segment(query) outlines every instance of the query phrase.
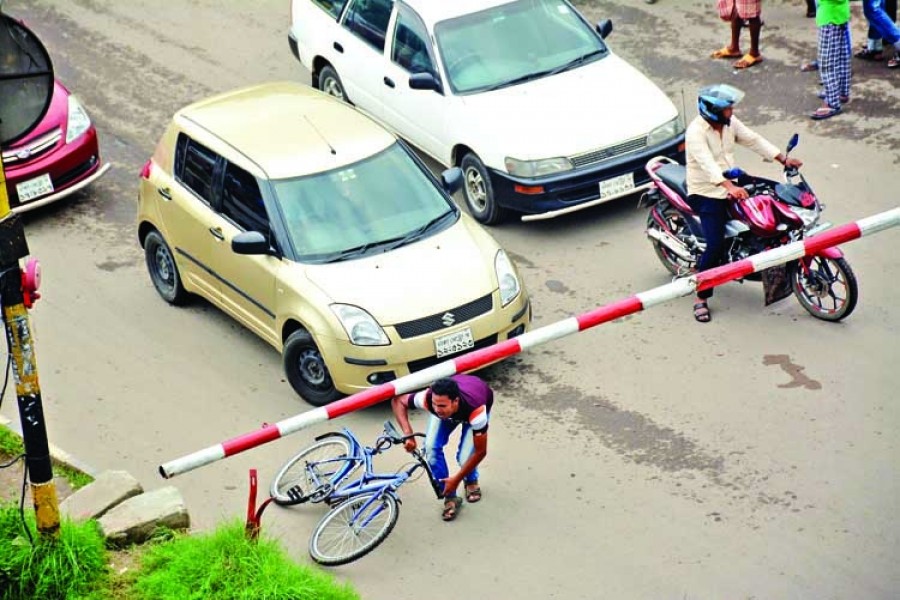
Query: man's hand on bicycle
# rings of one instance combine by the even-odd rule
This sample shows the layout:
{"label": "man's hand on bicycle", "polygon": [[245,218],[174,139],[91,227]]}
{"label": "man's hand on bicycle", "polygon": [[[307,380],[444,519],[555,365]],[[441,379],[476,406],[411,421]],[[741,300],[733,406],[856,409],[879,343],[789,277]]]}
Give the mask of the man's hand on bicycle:
{"label": "man's hand on bicycle", "polygon": [[414,437],[408,437],[403,443],[404,447],[407,452],[413,452],[417,447],[417,443]]}

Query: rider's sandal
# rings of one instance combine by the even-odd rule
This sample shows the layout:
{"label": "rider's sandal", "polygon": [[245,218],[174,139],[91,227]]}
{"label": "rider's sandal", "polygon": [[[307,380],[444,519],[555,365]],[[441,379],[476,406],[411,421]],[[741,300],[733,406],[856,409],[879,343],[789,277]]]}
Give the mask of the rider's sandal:
{"label": "rider's sandal", "polygon": [[699,322],[705,323],[711,321],[711,313],[708,306],[707,301],[698,302],[693,306],[694,314],[694,318]]}
{"label": "rider's sandal", "polygon": [[466,485],[466,501],[469,503],[476,503],[482,499],[482,492],[480,487],[477,483],[474,483]]}
{"label": "rider's sandal", "polygon": [[462,504],[462,498],[455,496],[444,499],[444,508],[441,516],[444,521],[453,521],[458,515],[458,513]]}

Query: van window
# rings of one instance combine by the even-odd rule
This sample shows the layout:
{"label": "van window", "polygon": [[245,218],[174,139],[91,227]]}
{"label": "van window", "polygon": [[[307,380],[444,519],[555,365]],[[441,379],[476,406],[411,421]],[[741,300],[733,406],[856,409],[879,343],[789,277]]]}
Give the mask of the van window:
{"label": "van window", "polygon": [[377,49],[383,51],[388,23],[390,18],[393,0],[353,0],[348,8],[344,23],[347,28]]}
{"label": "van window", "polygon": [[321,7],[333,17],[337,20],[347,0],[313,0],[313,3]]}
{"label": "van window", "polygon": [[429,72],[435,73],[434,65],[429,54],[428,38],[426,28],[416,16],[401,8],[396,22],[391,60],[411,73]]}
{"label": "van window", "polygon": [[179,138],[176,154],[175,177],[179,181],[207,203],[212,204],[212,186],[217,154],[183,134]]}

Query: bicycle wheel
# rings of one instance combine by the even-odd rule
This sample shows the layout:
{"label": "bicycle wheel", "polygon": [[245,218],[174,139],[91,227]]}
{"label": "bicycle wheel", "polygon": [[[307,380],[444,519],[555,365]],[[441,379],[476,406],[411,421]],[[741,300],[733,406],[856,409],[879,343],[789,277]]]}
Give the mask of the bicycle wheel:
{"label": "bicycle wheel", "polygon": [[[333,432],[300,452],[287,461],[274,478],[270,488],[270,494],[276,504],[290,506],[308,501],[319,484],[334,483],[335,478],[347,463],[342,460],[333,460],[351,456],[351,442],[344,433]],[[318,484],[312,479],[313,473],[317,479]]]}
{"label": "bicycle wheel", "polygon": [[326,514],[316,527],[310,539],[309,552],[314,561],[323,565],[334,566],[346,564],[362,557],[370,552],[387,538],[397,521],[399,514],[399,506],[393,495],[371,492],[352,497],[334,508]]}

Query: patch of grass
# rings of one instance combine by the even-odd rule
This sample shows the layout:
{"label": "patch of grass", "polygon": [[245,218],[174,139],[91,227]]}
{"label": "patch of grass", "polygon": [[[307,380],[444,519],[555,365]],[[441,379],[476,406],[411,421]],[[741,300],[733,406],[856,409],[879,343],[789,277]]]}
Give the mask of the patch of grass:
{"label": "patch of grass", "polygon": [[349,585],[337,583],[331,576],[317,569],[296,564],[290,561],[275,541],[263,538],[255,542],[247,539],[243,523],[237,521],[221,526],[210,534],[179,535],[172,541],[150,547],[142,559],[142,567],[133,586],[134,597],[143,600],[160,600],[176,598],[183,600],[357,600],[359,596]]}
{"label": "patch of grass", "polygon": [[[0,455],[6,455],[11,458],[22,455],[25,451],[22,439],[17,433],[6,427],[0,425]],[[54,472],[65,477],[74,490],[85,486],[93,481],[93,477],[81,471],[54,460],[53,465]]]}
{"label": "patch of grass", "polygon": [[24,453],[24,446],[21,437],[16,434],[8,428],[0,425],[0,453],[6,454],[12,457],[18,456]]}
{"label": "patch of grass", "polygon": [[0,507],[0,600],[29,600],[38,598],[48,600],[76,598],[90,592],[106,575],[106,552],[104,539],[95,522],[77,523],[65,520],[61,523],[59,538],[54,539],[38,535],[33,512],[25,510],[25,525],[30,529],[33,546],[25,533],[18,507],[11,504]]}

